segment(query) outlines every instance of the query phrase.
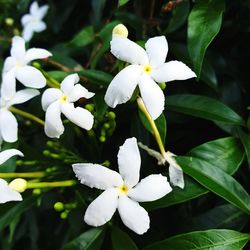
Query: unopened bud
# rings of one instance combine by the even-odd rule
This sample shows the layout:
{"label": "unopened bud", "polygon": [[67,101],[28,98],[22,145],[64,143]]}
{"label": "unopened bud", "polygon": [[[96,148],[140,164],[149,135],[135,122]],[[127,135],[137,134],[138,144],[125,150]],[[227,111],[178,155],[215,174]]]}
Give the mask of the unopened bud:
{"label": "unopened bud", "polygon": [[6,18],[5,21],[6,25],[11,26],[13,26],[14,22],[14,19],[12,18]]}
{"label": "unopened bud", "polygon": [[127,38],[128,36],[128,29],[123,24],[120,24],[116,25],[113,29],[112,34],[115,35]]}
{"label": "unopened bud", "polygon": [[64,210],[64,204],[61,202],[56,202],[54,205],[54,209],[58,212],[60,212]]}
{"label": "unopened bud", "polygon": [[164,82],[160,83],[158,83],[159,86],[163,91],[166,87],[166,83]]}
{"label": "unopened bud", "polygon": [[9,186],[11,189],[20,193],[25,191],[27,188],[27,182],[26,180],[21,178],[16,178],[18,179],[15,179],[9,183]]}

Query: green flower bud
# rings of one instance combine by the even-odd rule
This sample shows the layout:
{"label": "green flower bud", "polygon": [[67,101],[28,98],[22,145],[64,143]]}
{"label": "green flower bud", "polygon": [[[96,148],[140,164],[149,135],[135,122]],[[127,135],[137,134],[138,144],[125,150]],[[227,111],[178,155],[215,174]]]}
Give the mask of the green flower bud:
{"label": "green flower bud", "polygon": [[61,219],[67,219],[68,215],[68,213],[69,212],[65,211],[61,213],[60,216]]}
{"label": "green flower bud", "polygon": [[114,112],[110,111],[111,112],[108,112],[107,116],[110,120],[114,120],[116,118],[116,114]]}
{"label": "green flower bud", "polygon": [[42,192],[42,190],[38,188],[35,189],[34,188],[32,193],[34,194],[32,195],[40,195]]}
{"label": "green flower bud", "polygon": [[64,210],[64,204],[61,202],[56,202],[54,205],[54,209],[58,212],[60,212]]}
{"label": "green flower bud", "polygon": [[103,126],[104,128],[105,129],[109,129],[110,128],[110,124],[106,122],[106,124],[105,122]]}
{"label": "green flower bud", "polygon": [[9,26],[13,26],[14,22],[14,19],[12,18],[6,18],[5,21],[6,25]]}
{"label": "green flower bud", "polygon": [[85,107],[85,109],[89,110],[87,111],[93,112],[94,110],[94,104],[86,104]]}
{"label": "green flower bud", "polygon": [[100,136],[99,139],[100,142],[105,142],[106,141],[106,137],[104,136]]}
{"label": "green flower bud", "polygon": [[158,83],[159,86],[163,91],[166,87],[166,83],[164,82],[160,83]]}

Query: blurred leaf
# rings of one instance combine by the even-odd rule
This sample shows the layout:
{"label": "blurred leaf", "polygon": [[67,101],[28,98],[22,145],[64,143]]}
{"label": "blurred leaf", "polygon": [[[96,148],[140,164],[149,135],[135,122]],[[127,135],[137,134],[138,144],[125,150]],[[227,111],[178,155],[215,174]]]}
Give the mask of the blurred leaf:
{"label": "blurred leaf", "polygon": [[166,109],[198,117],[214,121],[217,121],[225,123],[244,126],[245,124],[244,120],[234,111],[223,103],[214,99],[208,97],[196,95],[182,94],[184,95],[171,95],[166,98]]}
{"label": "blurred leaf", "polygon": [[244,147],[247,157],[249,168],[250,166],[250,135],[244,132],[242,129],[238,128],[237,132],[238,132],[240,139]]}
{"label": "blurred leaf", "polygon": [[80,75],[85,77],[92,82],[93,82],[98,85],[103,86],[103,85],[107,86],[111,81],[113,77],[113,76],[109,74],[104,72],[104,71],[88,69],[84,69],[80,71],[75,72],[78,73]]}
{"label": "blurred leaf", "polygon": [[220,29],[222,21],[222,15],[225,8],[223,0],[219,1],[215,0],[204,1],[200,0],[195,2],[195,4],[189,16],[188,21],[188,48],[191,58],[193,62],[195,71],[199,79],[202,66],[203,59],[207,48],[214,38],[218,33]]}
{"label": "blurred leaf", "polygon": [[85,232],[76,238],[65,245],[62,249],[63,250],[98,250],[100,247],[102,243],[104,236],[104,231],[105,231],[103,227],[99,227],[97,228],[93,228]]}
{"label": "blurred leaf", "polygon": [[143,250],[161,250],[165,249],[178,250],[202,250],[220,250],[224,249],[229,250],[239,250],[243,248],[250,238],[250,234],[244,234],[236,231],[223,229],[211,229],[213,230],[191,232],[189,233],[177,235],[169,238],[162,241],[157,242],[144,248]]}
{"label": "blurred leaf", "polygon": [[130,0],[118,0],[118,7],[120,7],[128,3]]}
{"label": "blurred leaf", "polygon": [[115,250],[138,250],[137,246],[136,245],[131,238],[130,238],[128,234],[127,234],[123,231],[116,227],[112,227],[111,236],[112,241],[112,245],[114,249]]}
{"label": "blurred leaf", "polygon": [[100,24],[103,12],[106,2],[106,0],[92,0],[91,3],[92,9],[91,13],[90,18],[94,26],[98,26]]}
{"label": "blurred leaf", "polygon": [[105,101],[104,100],[104,96],[102,94],[98,93],[97,92],[93,98],[94,103],[96,112],[95,116],[100,119],[101,119],[104,117],[106,110],[107,112],[108,107]]}
{"label": "blurred leaf", "polygon": [[126,25],[128,24],[129,25],[134,28],[137,32],[141,32],[143,25],[143,19],[142,17],[137,15],[133,13],[123,12],[116,12],[115,15],[118,20],[120,20],[120,22]]}

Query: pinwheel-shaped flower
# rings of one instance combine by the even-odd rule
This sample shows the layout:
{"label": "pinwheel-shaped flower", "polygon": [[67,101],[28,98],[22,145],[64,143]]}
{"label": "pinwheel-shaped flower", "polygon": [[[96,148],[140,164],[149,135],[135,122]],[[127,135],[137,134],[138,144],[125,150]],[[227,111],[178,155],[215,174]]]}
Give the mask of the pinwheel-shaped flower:
{"label": "pinwheel-shaped flower", "polygon": [[38,90],[32,89],[27,89],[21,90],[16,92],[15,88],[4,88],[4,86],[9,86],[8,83],[8,77],[7,75],[3,77],[3,80],[1,88],[0,103],[0,145],[2,141],[3,140],[9,142],[13,142],[17,141],[18,124],[16,119],[9,109],[10,109],[10,107],[16,104],[20,104],[25,102],[36,96],[40,93]]}
{"label": "pinwheel-shaped flower", "polygon": [[42,106],[44,111],[46,111],[45,122],[45,131],[46,135],[52,138],[59,138],[64,131],[64,127],[61,118],[61,113],[63,113],[69,120],[77,125],[82,128],[89,130],[92,128],[94,120],[92,114],[87,110],[83,108],[79,107],[74,108],[74,102],[78,100],[83,97],[88,99],[94,96],[94,93],[90,92],[85,88],[79,84],[75,84],[79,82],[79,76],[76,74],[71,74],[64,79],[61,84],[61,89],[51,88],[47,89],[43,94],[42,99]]}
{"label": "pinwheel-shaped flower", "polygon": [[32,37],[34,32],[40,32],[46,29],[46,24],[42,20],[46,14],[48,10],[48,5],[44,5],[39,8],[38,4],[35,0],[30,6],[30,12],[29,14],[25,14],[22,18],[21,21],[23,28],[22,36],[26,41],[30,41]]}
{"label": "pinwheel-shaped flower", "polygon": [[38,59],[46,58],[52,55],[50,52],[44,49],[36,48],[31,48],[26,51],[25,46],[25,41],[22,37],[15,36],[12,40],[12,46],[10,52],[11,56],[7,57],[4,63],[3,71],[3,75],[8,74],[12,76],[13,80],[7,84],[11,84],[15,86],[15,79],[19,80],[24,86],[28,87],[37,88],[43,88],[46,84],[46,79],[40,71],[34,67],[27,65],[32,61]]}
{"label": "pinwheel-shaped flower", "polygon": [[[11,188],[11,185],[8,185],[8,184],[5,180],[0,178],[0,203],[4,203],[10,201],[21,201],[22,199],[22,197],[19,192],[16,191]],[[19,150],[13,149],[10,149],[0,152],[0,165],[2,164],[10,158],[15,155],[23,156],[23,155]]]}
{"label": "pinwheel-shaped flower", "polygon": [[166,38],[162,36],[151,38],[146,42],[145,46],[146,50],[145,50],[134,42],[125,37],[120,34],[120,29],[118,32],[113,34],[113,37],[111,43],[111,53],[120,60],[127,62],[131,64],[118,73],[111,82],[107,90],[105,97],[105,101],[109,106],[114,108],[118,104],[126,103],[131,97],[137,85],[139,86],[141,96],[149,113],[154,121],[161,114],[164,109],[165,98],[163,92],[156,82],[161,83],[176,80],[184,80],[197,76],[190,68],[180,61],[175,61],[165,62],[168,51],[168,44]]}
{"label": "pinwheel-shaped flower", "polygon": [[119,173],[97,164],[85,163],[73,164],[73,170],[80,181],[83,184],[100,189],[105,191],[92,202],[87,209],[84,218],[86,223],[93,226],[101,226],[111,219],[117,208],[124,224],[129,228],[138,234],[144,234],[149,228],[150,220],[147,211],[137,203],[140,202],[153,201],[163,197],[172,190],[166,178],[160,174],[154,174],[142,179],[139,183],[139,175],[141,160],[136,138],[128,138],[120,148],[118,156]]}

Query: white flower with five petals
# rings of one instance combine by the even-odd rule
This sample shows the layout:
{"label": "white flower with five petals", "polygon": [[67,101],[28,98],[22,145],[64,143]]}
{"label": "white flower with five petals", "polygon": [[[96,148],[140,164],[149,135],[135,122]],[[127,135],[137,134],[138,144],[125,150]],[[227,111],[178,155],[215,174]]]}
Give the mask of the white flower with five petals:
{"label": "white flower with five petals", "polygon": [[88,207],[85,214],[84,219],[87,224],[94,226],[101,226],[111,219],[117,208],[124,225],[125,224],[129,228],[138,234],[144,234],[149,228],[150,220],[147,212],[144,208],[140,206],[138,202],[154,201],[163,197],[172,190],[166,178],[160,174],[153,174],[143,179],[139,183],[139,176],[141,160],[136,138],[128,138],[120,148],[118,154],[118,162],[120,174],[115,171],[109,169],[98,164],[84,163],[73,164],[73,170],[82,184],[104,190],[104,192],[95,199]]}
{"label": "white flower with five petals", "polygon": [[3,76],[7,74],[10,75],[9,78],[12,77],[12,81],[7,83],[9,85],[4,88],[12,87],[13,84],[15,88],[15,83],[16,83],[15,79],[19,80],[23,85],[27,87],[38,88],[43,88],[46,84],[46,80],[42,73],[39,70],[32,66],[28,65],[33,60],[46,58],[52,55],[50,52],[44,49],[36,48],[31,48],[26,51],[25,46],[25,41],[22,37],[15,36],[12,40],[12,46],[10,52],[11,56],[7,57],[4,63],[3,70]]}
{"label": "white flower with five petals", "polygon": [[32,37],[34,32],[40,32],[46,29],[46,24],[42,20],[46,14],[48,10],[48,5],[44,5],[40,7],[39,7],[37,2],[35,0],[30,6],[30,12],[29,14],[25,14],[21,19],[21,21],[23,28],[22,36],[26,41],[30,41]]}
{"label": "white flower with five petals", "polygon": [[69,120],[77,125],[82,128],[89,130],[92,128],[94,120],[93,115],[87,110],[83,108],[79,107],[74,108],[74,103],[81,98],[90,98],[94,96],[94,93],[90,92],[80,84],[75,84],[79,82],[79,76],[76,74],[71,74],[64,79],[61,84],[61,89],[52,88],[46,89],[42,96],[42,106],[44,111],[46,111],[45,120],[45,131],[46,135],[52,138],[59,138],[64,131],[64,127],[61,118],[61,113],[63,113]]}
{"label": "white flower with five petals", "polygon": [[[16,191],[11,188],[11,185],[8,185],[8,184],[5,180],[0,178],[0,203],[5,203],[11,201],[21,201],[22,199],[22,197],[19,192]],[[15,155],[23,156],[22,152],[18,151],[20,150],[13,149],[10,149],[0,152],[0,165],[2,164],[10,158]]]}
{"label": "white flower with five petals", "polygon": [[197,76],[190,68],[180,61],[175,61],[165,62],[168,51],[168,44],[166,38],[162,36],[151,38],[146,42],[145,46],[146,50],[134,42],[121,35],[113,34],[111,45],[111,53],[120,60],[127,62],[131,64],[118,73],[111,82],[107,90],[105,97],[105,101],[109,106],[114,108],[118,104],[126,103],[131,97],[138,84],[141,96],[149,113],[154,120],[157,119],[164,109],[165,98],[163,92],[156,82],[160,83],[163,82],[167,82],[175,80],[184,80]]}

